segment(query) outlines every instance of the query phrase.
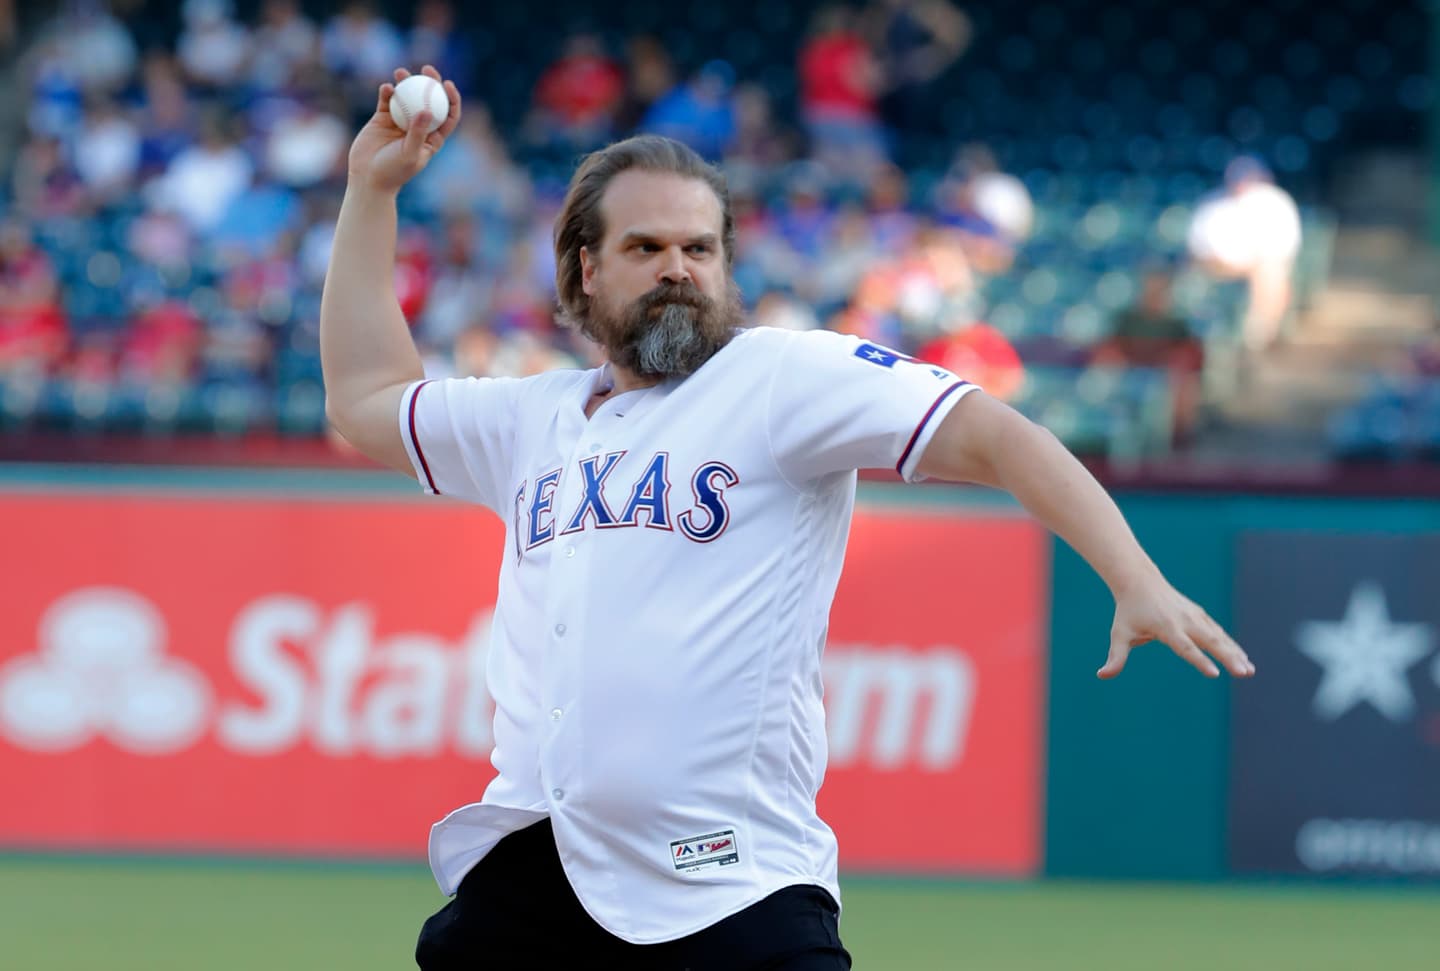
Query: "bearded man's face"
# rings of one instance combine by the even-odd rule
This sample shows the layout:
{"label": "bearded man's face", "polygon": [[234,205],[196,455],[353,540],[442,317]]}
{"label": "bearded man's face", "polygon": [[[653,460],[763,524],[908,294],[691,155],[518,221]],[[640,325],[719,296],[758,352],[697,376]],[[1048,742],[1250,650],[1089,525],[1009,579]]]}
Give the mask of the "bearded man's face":
{"label": "bearded man's face", "polygon": [[730,279],[722,241],[723,218],[718,197],[704,181],[667,173],[631,169],[613,178],[600,202],[606,232],[597,252],[582,251],[583,287],[590,299],[588,317],[580,323],[586,334],[604,346],[613,362],[645,377],[685,377],[721,349],[744,318],[738,290]]}

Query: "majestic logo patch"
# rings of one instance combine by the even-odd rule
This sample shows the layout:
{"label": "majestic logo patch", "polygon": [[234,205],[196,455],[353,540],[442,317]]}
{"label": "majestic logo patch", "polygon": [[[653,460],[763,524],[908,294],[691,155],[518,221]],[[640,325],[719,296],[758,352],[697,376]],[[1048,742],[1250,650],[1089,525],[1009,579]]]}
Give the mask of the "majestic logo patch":
{"label": "majestic logo patch", "polygon": [[739,862],[738,845],[733,830],[726,830],[670,843],[670,855],[676,871],[692,872],[708,866],[725,866]]}

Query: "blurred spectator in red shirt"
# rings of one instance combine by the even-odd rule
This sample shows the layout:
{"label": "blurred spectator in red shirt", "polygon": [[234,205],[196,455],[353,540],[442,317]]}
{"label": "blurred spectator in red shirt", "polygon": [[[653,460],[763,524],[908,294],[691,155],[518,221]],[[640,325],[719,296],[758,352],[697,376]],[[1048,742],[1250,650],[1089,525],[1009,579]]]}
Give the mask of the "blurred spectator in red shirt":
{"label": "blurred spectator in red shirt", "polygon": [[17,371],[49,372],[64,353],[67,338],[65,317],[60,304],[56,277],[48,257],[35,244],[28,226],[18,220],[0,224],[0,374]]}
{"label": "blurred spectator in red shirt", "polygon": [[590,34],[576,34],[567,39],[560,57],[546,69],[538,81],[534,96],[534,109],[528,124],[532,139],[544,144],[560,144],[578,147],[598,145],[612,136],[614,118],[625,92],[625,76],[620,67],[606,55],[600,39]]}
{"label": "blurred spectator in red shirt", "polygon": [[139,384],[169,383],[178,384],[187,382],[194,377],[203,335],[203,326],[191,307],[184,301],[177,299],[165,299],[141,304],[131,318],[123,339],[119,356],[119,375],[121,379]]}
{"label": "blurred spectator in red shirt", "polygon": [[876,104],[881,82],[880,70],[868,44],[858,30],[852,12],[841,6],[823,7],[815,16],[811,36],[804,42],[799,55],[800,111],[812,144],[812,155],[839,178],[864,183],[872,169],[887,157]]}
{"label": "blurred spectator in red shirt", "polygon": [[407,227],[398,236],[395,262],[394,283],[396,298],[403,315],[412,328],[424,312],[431,293],[435,272],[427,232],[417,227]]}
{"label": "blurred spectator in red shirt", "polygon": [[1024,367],[1020,356],[1012,344],[998,329],[982,321],[965,321],[963,317],[950,325],[952,329],[921,346],[916,355],[919,359],[938,365],[981,387],[989,394],[1002,400],[1010,400],[1020,389],[1024,380]]}

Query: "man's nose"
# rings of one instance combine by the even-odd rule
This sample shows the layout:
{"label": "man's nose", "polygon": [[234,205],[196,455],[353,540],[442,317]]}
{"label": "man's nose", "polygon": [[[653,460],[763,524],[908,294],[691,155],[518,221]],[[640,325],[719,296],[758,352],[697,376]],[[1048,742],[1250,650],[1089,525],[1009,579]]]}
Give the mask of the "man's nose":
{"label": "man's nose", "polygon": [[683,250],[679,246],[667,248],[663,253],[659,270],[659,280],[665,283],[674,284],[693,282],[685,261]]}

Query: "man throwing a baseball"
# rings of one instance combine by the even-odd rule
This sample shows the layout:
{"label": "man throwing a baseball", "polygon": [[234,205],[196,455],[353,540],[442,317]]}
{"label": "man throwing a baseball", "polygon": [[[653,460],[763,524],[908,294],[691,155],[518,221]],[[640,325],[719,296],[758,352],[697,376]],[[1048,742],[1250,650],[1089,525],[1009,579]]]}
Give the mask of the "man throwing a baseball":
{"label": "man throwing a baseball", "polygon": [[724,177],[682,144],[647,135],[590,154],[575,173],[554,233],[562,317],[606,349],[604,367],[524,378],[427,381],[392,288],[397,193],[440,149],[461,118],[460,95],[448,83],[449,117],[428,136],[423,115],[402,132],[388,116],[389,83],[353,147],[322,308],[321,335],[328,412],[337,429],[367,456],[417,478],[424,491],[485,504],[508,525],[486,678],[495,703],[493,779],[479,802],[457,809],[432,829],[429,862],[450,902],[423,926],[416,955],[422,969],[494,967],[831,971],[851,966],[839,937],[836,839],[814,808],[826,761],[820,660],[861,468],[892,467],[907,481],[928,477],[1002,487],[1082,554],[1112,589],[1117,607],[1102,679],[1119,675],[1133,646],[1159,639],[1207,676],[1254,674],[1250,660],[1205,612],[1173,589],[1140,547],[1105,491],[1050,434],[954,374],[847,335],[748,328],[730,272],[735,231]]}

